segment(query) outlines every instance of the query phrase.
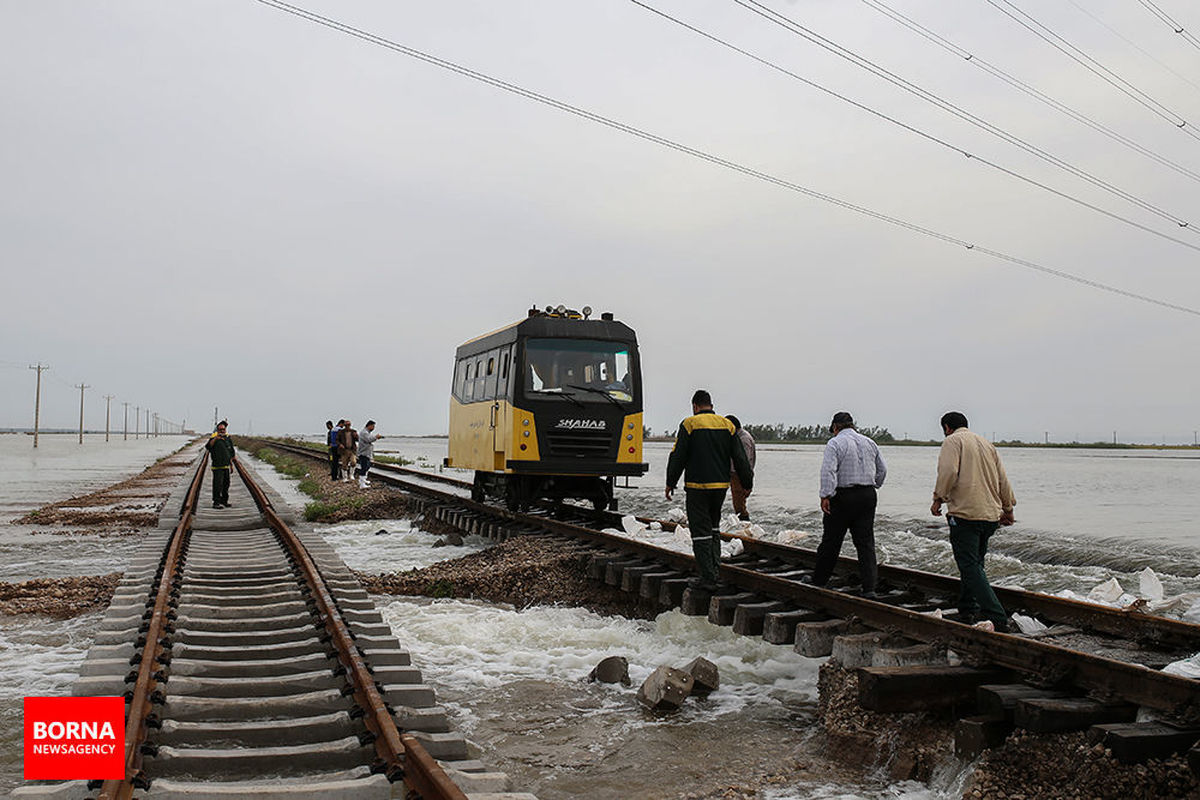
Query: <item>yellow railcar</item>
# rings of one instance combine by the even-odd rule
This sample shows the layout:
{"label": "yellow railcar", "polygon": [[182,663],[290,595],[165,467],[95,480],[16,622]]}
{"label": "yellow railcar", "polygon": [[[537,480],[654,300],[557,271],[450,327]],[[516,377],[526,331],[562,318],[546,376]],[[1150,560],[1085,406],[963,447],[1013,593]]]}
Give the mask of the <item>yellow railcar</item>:
{"label": "yellow railcar", "polygon": [[535,500],[586,499],[598,509],[617,507],[613,495],[616,477],[642,476],[649,467],[642,461],[643,417],[642,381],[635,331],[606,313],[593,320],[587,307],[581,313],[562,307],[530,310],[526,319],[458,346],[450,404],[448,466],[475,470],[473,498],[481,502],[487,496],[503,498],[509,509],[525,508]]}

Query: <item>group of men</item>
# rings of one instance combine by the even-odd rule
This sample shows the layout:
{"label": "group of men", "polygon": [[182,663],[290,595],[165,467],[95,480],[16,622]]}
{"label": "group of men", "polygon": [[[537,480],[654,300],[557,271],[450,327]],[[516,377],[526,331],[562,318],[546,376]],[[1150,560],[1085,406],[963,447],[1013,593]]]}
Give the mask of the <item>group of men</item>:
{"label": "group of men", "polygon": [[[1013,524],[1014,494],[995,447],[988,440],[969,430],[966,416],[953,410],[940,419],[945,438],[939,454],[931,513],[939,517],[945,504],[952,549],[961,576],[958,620],[1002,632],[1010,630],[1007,615],[987,580],[984,564],[989,539],[999,526]],[[687,520],[699,575],[689,583],[696,590],[719,592],[720,516],[727,490],[733,487],[735,509],[740,519],[750,519],[744,501],[753,489],[754,443],[735,417],[723,417],[714,412],[711,395],[701,388],[692,396],[692,415],[682,421],[667,466],[665,497],[670,500],[681,476],[685,479]],[[877,568],[873,528],[878,491],[887,477],[887,466],[875,441],[857,432],[852,414],[841,410],[833,416],[821,466],[819,498],[824,530],[810,584],[825,587],[834,571],[847,531],[857,551],[862,596],[876,598]]]}
{"label": "group of men", "polygon": [[357,477],[359,489],[365,489],[371,486],[368,478],[373,459],[375,442],[384,436],[375,432],[376,422],[370,419],[361,432],[354,429],[351,420],[342,419],[335,425],[332,420],[327,420],[327,444],[330,456],[331,479],[335,481],[349,481]]}

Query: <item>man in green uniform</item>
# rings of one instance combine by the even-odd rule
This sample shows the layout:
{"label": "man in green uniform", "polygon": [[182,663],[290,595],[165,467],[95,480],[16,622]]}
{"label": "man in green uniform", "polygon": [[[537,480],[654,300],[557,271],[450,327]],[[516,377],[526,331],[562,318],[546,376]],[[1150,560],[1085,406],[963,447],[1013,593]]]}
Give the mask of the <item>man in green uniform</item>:
{"label": "man in green uniform", "polygon": [[686,510],[699,577],[691,580],[693,587],[715,592],[719,587],[719,565],[720,547],[719,524],[721,511],[730,482],[730,463],[746,491],[752,490],[753,472],[744,449],[736,439],[734,425],[725,418],[714,413],[710,393],[700,388],[692,397],[692,414],[681,422],[667,468],[665,497],[670,500],[681,475],[685,476]]}
{"label": "man in green uniform", "polygon": [[209,452],[212,471],[212,496],[213,508],[229,507],[229,492],[232,463],[235,451],[233,443],[227,432],[227,422],[222,420],[206,444],[206,448]]}

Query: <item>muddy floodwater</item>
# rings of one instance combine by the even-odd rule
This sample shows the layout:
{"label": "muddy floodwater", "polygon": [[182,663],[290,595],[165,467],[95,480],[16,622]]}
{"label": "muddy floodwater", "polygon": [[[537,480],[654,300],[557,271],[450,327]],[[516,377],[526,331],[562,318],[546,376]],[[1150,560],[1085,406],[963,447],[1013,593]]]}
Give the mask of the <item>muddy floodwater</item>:
{"label": "muddy floodwater", "polygon": [[[844,768],[823,759],[814,723],[818,661],[672,611],[651,620],[631,620],[570,608],[515,608],[471,601],[378,596],[377,605],[484,761],[512,775],[517,787],[544,798],[663,798],[712,795],[780,771],[787,776],[758,785],[768,799],[957,798],[971,765],[949,762],[930,785],[891,782],[882,773]],[[1111,577],[1136,594],[1143,569],[1151,568],[1168,596],[1200,591],[1199,517],[1193,503],[1200,494],[1200,456],[1184,451],[1001,450],[1018,497],[1018,525],[995,536],[989,570],[996,582],[1049,592],[1069,590],[1084,595]],[[136,539],[14,525],[10,521],[33,508],[120,481],[183,444],[181,439],[76,444],[73,437],[44,437],[36,456],[24,436],[0,436],[0,581],[122,571],[136,545]],[[0,619],[0,792],[20,781],[20,697],[66,692],[90,643],[93,614],[60,621],[28,615]],[[881,562],[955,573],[943,522],[927,515],[936,448],[884,448],[890,475],[881,495],[877,535]],[[749,504],[756,524],[769,534],[788,529],[814,546],[820,530],[815,493],[820,447],[760,447],[756,488]],[[380,573],[422,566],[484,548],[488,543],[468,537],[461,547],[432,547],[436,538],[413,528],[412,520],[377,520],[318,526],[354,570]],[[722,687],[705,701],[691,701],[676,715],[653,716],[636,707],[636,685],[659,664],[682,665],[700,655],[720,668]],[[623,511],[655,516],[668,512],[661,490],[668,446],[652,442],[646,450],[652,473],[618,493]],[[434,471],[445,453],[445,439],[384,439],[377,450],[403,455]],[[585,678],[595,663],[609,654],[628,658],[633,687],[588,684]],[[305,503],[288,479],[261,473],[296,504]]]}

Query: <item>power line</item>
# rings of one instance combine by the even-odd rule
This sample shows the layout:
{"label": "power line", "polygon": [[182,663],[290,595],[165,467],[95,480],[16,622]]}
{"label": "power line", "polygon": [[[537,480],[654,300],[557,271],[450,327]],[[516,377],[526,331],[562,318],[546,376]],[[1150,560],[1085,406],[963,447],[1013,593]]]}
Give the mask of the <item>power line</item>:
{"label": "power line", "polygon": [[1062,37],[1007,0],[983,0],[1117,89],[1192,137],[1200,140],[1200,132],[1193,131],[1182,117]]}
{"label": "power line", "polygon": [[1106,29],[1115,36],[1125,42],[1152,61],[1181,80],[1189,84],[1195,89],[1200,90],[1200,84],[1170,66],[1109,24],[1075,0],[1067,0],[1068,3]]}
{"label": "power line", "polygon": [[979,246],[972,242],[820,192],[776,176],[712,154],[581,108],[430,54],[279,0],[254,0],[261,4],[367,42],[402,54],[502,90],[730,170],[922,235],[988,255],[998,260],[1117,295],[1200,317],[1199,309],[1139,294],[1050,267],[997,250]]}
{"label": "power line", "polygon": [[937,136],[900,120],[805,77],[774,62],[770,61],[675,17],[640,0],[629,0],[633,4],[722,46],[734,51],[761,64],[925,139],[1042,190],[1140,230],[1200,252],[1200,245],[1180,239],[1110,211],[976,154]]}
{"label": "power line", "polygon": [[1200,181],[1200,174],[1134,141],[1062,102],[1044,93],[1027,83],[972,53],[878,0],[861,0],[865,4],[972,65],[998,78],[1013,87],[1115,141],[1187,177]]}
{"label": "power line", "polygon": [[1190,226],[1187,221],[1102,179],[983,119],[863,57],[755,0],[732,0],[737,4],[776,25],[814,44],[965,121],[1102,189],[1186,229]]}
{"label": "power line", "polygon": [[1200,40],[1172,18],[1151,0],[1139,0],[1139,2],[1158,18],[1165,23],[1177,34],[1194,47],[1200,49]]}

